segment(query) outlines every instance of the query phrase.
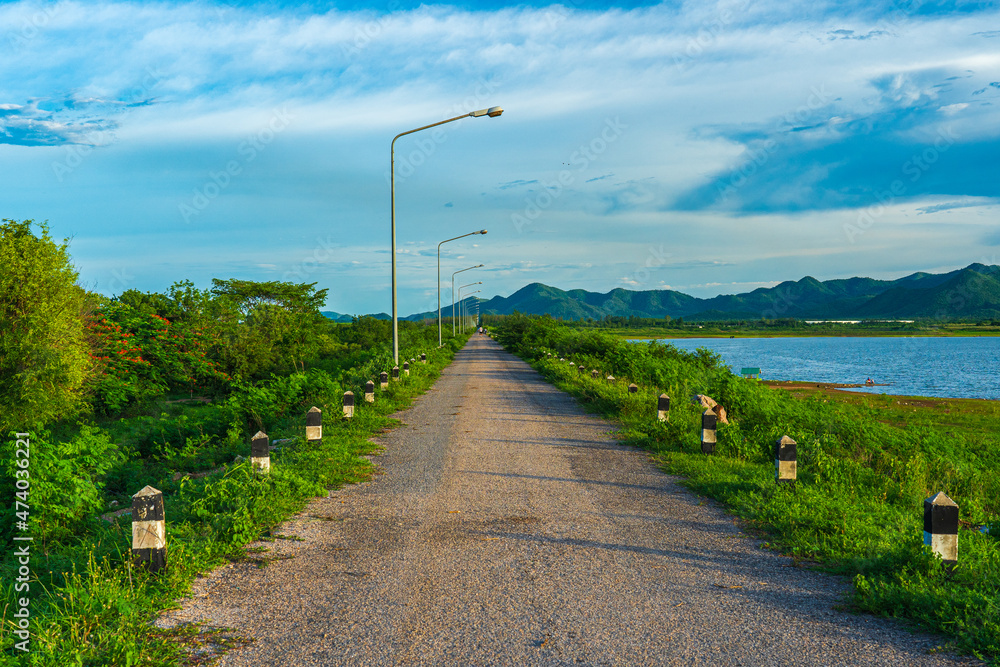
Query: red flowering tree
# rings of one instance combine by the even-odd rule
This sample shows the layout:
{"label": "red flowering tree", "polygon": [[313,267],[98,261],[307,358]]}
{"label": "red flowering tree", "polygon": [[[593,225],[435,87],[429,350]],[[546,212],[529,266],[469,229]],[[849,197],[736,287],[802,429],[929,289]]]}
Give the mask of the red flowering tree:
{"label": "red flowering tree", "polygon": [[93,338],[93,355],[101,370],[95,393],[95,406],[108,411],[115,411],[132,402],[159,395],[171,390],[193,390],[211,383],[229,380],[207,356],[209,342],[198,327],[174,326],[169,320],[157,314],[146,312],[127,304],[113,302],[102,309],[100,315],[92,320],[90,328]]}

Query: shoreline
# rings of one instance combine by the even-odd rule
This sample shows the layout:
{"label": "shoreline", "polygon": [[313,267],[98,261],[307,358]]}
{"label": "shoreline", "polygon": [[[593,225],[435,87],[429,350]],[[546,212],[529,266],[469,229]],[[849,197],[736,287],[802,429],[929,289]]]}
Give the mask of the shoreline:
{"label": "shoreline", "polygon": [[947,333],[922,333],[878,332],[836,333],[828,332],[816,333],[796,332],[769,334],[746,334],[688,333],[664,335],[633,334],[618,332],[617,336],[632,340],[640,341],[702,338],[707,339],[761,339],[784,338],[947,338],[1000,337],[1000,332],[978,333],[965,333],[961,332]]}
{"label": "shoreline", "polygon": [[995,407],[1000,399],[980,398],[946,397],[924,396],[883,392],[873,393],[848,391],[853,388],[878,387],[890,387],[892,384],[879,384],[873,385],[818,382],[787,380],[773,380],[761,379],[760,382],[772,388],[777,388],[804,395],[809,394],[821,394],[839,398],[877,396],[887,396],[895,398],[900,404],[927,407],[953,407],[959,404],[975,405]]}

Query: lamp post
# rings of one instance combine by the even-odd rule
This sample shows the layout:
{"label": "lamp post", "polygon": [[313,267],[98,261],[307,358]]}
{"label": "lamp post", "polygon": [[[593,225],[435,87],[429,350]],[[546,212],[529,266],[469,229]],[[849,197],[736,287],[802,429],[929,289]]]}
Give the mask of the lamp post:
{"label": "lamp post", "polygon": [[455,334],[455,303],[456,305],[455,296],[455,288],[454,284],[455,280],[455,275],[462,272],[473,269],[482,267],[485,265],[482,264],[474,266],[468,267],[464,269],[453,272],[451,281],[452,307],[451,316],[452,314],[453,328],[453,337]]}
{"label": "lamp post", "polygon": [[[469,321],[470,317],[469,310],[469,304],[463,301],[462,307],[463,317],[463,334],[465,329],[469,328],[470,323]],[[481,290],[476,290],[469,293],[464,296],[466,301],[472,295],[481,292]]]}
{"label": "lamp post", "polygon": [[[458,289],[459,299],[459,307],[463,318],[465,314],[464,302],[462,304],[462,297],[461,293],[463,288],[475,285],[481,285],[483,282],[479,281],[460,286]],[[465,326],[464,319],[463,322],[463,326],[460,331],[464,331]]]}
{"label": "lamp post", "polygon": [[486,109],[482,109],[400,133],[393,138],[390,148],[390,185],[391,207],[391,280],[392,302],[392,334],[394,363],[398,364],[398,331],[397,298],[396,253],[395,213],[394,192],[394,144],[400,137],[468,117],[498,117],[503,113],[503,109],[497,105]]}
{"label": "lamp post", "polygon": [[485,235],[488,231],[484,229],[479,231],[469,233],[440,242],[437,248],[437,297],[438,319],[439,349],[442,345],[442,334],[440,294],[440,252],[442,244],[472,235],[480,234]]}

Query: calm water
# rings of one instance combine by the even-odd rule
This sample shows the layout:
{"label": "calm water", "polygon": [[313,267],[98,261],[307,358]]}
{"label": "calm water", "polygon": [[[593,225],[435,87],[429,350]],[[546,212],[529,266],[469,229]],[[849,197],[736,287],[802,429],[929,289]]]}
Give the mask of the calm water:
{"label": "calm water", "polygon": [[923,396],[1000,399],[1000,338],[990,337],[950,338],[902,337],[863,338],[857,337],[805,337],[801,338],[675,339],[661,341],[686,350],[704,347],[714,351],[738,374],[743,367],[759,367],[764,379],[844,383],[862,383],[869,377],[881,384],[887,383],[891,386],[857,389],[863,392]]}

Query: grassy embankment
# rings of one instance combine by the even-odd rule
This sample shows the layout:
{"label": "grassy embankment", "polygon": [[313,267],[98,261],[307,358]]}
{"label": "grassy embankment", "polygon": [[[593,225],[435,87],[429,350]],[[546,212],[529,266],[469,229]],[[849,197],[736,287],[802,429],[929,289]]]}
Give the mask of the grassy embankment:
{"label": "grassy embankment", "polygon": [[[802,391],[797,394],[732,375],[708,349],[689,354],[667,345],[626,343],[614,335],[514,316],[495,326],[498,340],[591,409],[617,422],[624,442],[648,449],[668,472],[682,475],[691,490],[720,500],[770,547],[794,558],[854,578],[853,608],[907,620],[917,627],[946,634],[948,647],[1000,664],[1000,440],[1000,404],[992,401],[954,401]],[[960,505],[959,564],[950,576],[922,545],[922,500],[941,490]],[[710,395],[728,410],[730,425],[719,425],[716,454],[703,455],[700,446],[700,409],[688,399],[698,393]],[[772,446],[784,434],[798,442],[798,482],[793,490],[775,485]],[[668,423],[656,421],[656,397],[662,392],[673,398]],[[618,378],[615,384],[589,378],[593,367]],[[627,394],[629,381],[640,386],[639,394]],[[568,361],[584,365],[589,371],[581,375]],[[978,532],[983,523],[991,525],[992,535]]]}
{"label": "grassy embankment", "polygon": [[[151,629],[150,620],[189,590],[193,577],[226,562],[248,558],[244,545],[256,539],[283,539],[269,531],[327,490],[368,478],[373,466],[362,456],[374,449],[368,438],[395,423],[387,417],[430,387],[467,338],[459,337],[436,350],[436,332],[429,329],[421,346],[401,349],[401,360],[427,352],[428,364],[411,364],[411,374],[380,391],[376,374],[392,365],[385,354],[370,356],[363,364],[332,374],[317,369],[247,385],[213,402],[161,398],[140,415],[81,424],[57,424],[31,435],[32,468],[42,474],[29,497],[33,515],[46,516],[45,536],[31,544],[29,592],[14,592],[17,561],[9,548],[0,562],[4,603],[0,632],[0,663],[36,667],[164,665],[194,664],[187,649],[207,643],[240,643],[241,638],[208,639],[193,627],[164,633]],[[164,491],[167,526],[168,568],[155,576],[131,565],[131,516],[100,518],[101,512],[130,507],[130,496],[147,484]],[[247,460],[250,436],[261,428],[273,439],[295,439],[271,452],[271,473],[266,476],[253,473]],[[31,653],[14,651],[14,598],[27,595],[31,600]],[[310,445],[304,438],[305,412],[314,404],[324,413],[323,442]],[[342,420],[342,393],[350,388],[356,395],[355,417]],[[363,382],[376,379],[376,403],[363,402]],[[73,493],[82,493],[79,513],[64,508]],[[58,505],[66,525],[46,512],[47,505]]]}

